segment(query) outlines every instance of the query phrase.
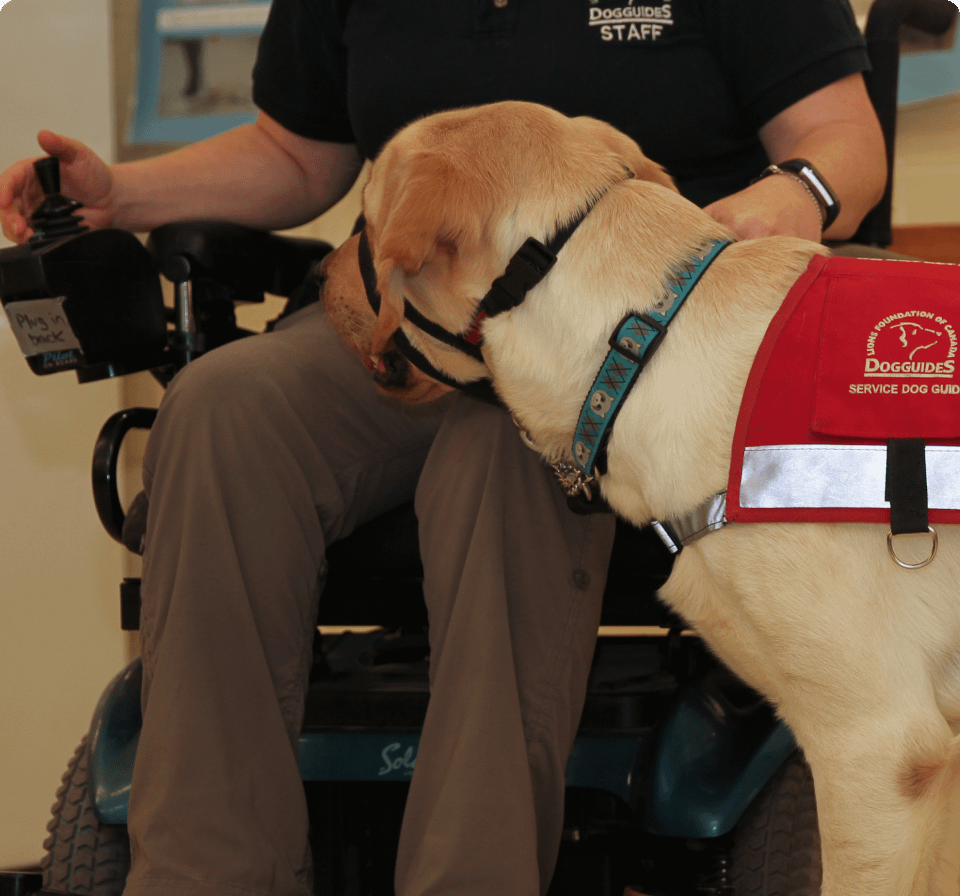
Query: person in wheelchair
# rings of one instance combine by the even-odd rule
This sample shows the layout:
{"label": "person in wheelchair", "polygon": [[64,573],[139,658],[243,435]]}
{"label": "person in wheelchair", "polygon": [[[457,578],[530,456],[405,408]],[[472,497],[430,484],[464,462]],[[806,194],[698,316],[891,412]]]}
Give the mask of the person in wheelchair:
{"label": "person in wheelchair", "polygon": [[[403,896],[544,893],[551,880],[561,834],[565,767],[583,704],[613,534],[609,514],[576,515],[504,411],[464,395],[413,408],[378,394],[367,370],[336,338],[318,302],[284,319],[273,332],[229,344],[187,366],[170,385],[150,437],[143,474],[149,505],[143,576],[143,722],[130,802],[131,869],[125,893],[194,896],[247,893],[301,896],[310,890],[307,813],[295,756],[328,545],[416,494],[431,640],[431,699],[407,806],[396,874],[396,891]],[[149,161],[107,166],[84,145],[47,131],[39,135],[41,148],[60,159],[64,192],[82,201],[86,225],[145,231],[175,220],[216,218],[272,230],[308,222],[337,202],[397,128],[428,112],[505,99],[524,99],[607,120],[625,131],[674,176],[681,191],[745,239],[772,234],[846,238],[882,194],[886,173],[883,141],[861,77],[868,61],[847,0],[710,0],[637,6],[604,0],[559,4],[533,0],[366,2],[274,0],[253,75],[257,122]],[[6,236],[23,242],[40,192],[28,161],[0,175],[0,213]],[[768,165],[798,158],[812,162],[832,189],[832,200],[814,193],[786,166],[754,182]]]}

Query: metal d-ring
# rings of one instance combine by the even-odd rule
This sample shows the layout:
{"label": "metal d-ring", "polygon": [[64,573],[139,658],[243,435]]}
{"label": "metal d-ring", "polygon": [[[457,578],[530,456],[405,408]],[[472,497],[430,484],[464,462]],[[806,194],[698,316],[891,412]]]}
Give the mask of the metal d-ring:
{"label": "metal d-ring", "polygon": [[938,537],[937,533],[933,528],[928,526],[928,531],[932,536],[931,552],[928,558],[919,563],[913,564],[909,564],[902,561],[897,555],[894,549],[893,542],[894,536],[892,532],[888,532],[887,541],[888,552],[895,563],[902,568],[907,569],[917,569],[922,568],[930,564],[936,556],[938,549]]}

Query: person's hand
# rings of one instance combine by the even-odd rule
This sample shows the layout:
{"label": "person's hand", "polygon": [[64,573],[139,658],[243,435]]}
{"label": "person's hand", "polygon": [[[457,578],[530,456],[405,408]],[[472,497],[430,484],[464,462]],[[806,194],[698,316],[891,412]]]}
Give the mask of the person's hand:
{"label": "person's hand", "polygon": [[[41,131],[38,136],[39,146],[49,155],[56,156],[60,161],[62,193],[83,203],[84,207],[80,212],[86,225],[95,228],[110,226],[113,216],[110,202],[113,179],[108,165],[81,142],[46,131]],[[33,167],[34,158],[15,163],[0,175],[0,222],[4,236],[16,243],[24,243],[32,233],[28,218],[41,202],[43,195]]]}
{"label": "person's hand", "polygon": [[778,235],[790,235],[818,242],[821,238],[821,214],[815,199],[799,181],[786,175],[767,176],[743,190],[707,206],[705,210],[714,219],[730,228],[739,240]]}

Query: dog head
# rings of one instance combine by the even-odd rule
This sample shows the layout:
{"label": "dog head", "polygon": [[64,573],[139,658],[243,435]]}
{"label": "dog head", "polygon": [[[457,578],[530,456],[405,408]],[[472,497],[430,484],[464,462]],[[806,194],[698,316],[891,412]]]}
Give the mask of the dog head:
{"label": "dog head", "polygon": [[[477,306],[512,253],[531,235],[541,240],[578,215],[613,184],[632,176],[675,189],[669,175],[643,155],[636,143],[616,129],[591,118],[570,118],[540,105],[508,102],[436,114],[409,125],[387,144],[373,166],[364,194],[364,209],[382,303],[372,340],[373,355],[379,356],[403,320],[405,296],[423,314],[454,334],[468,329]],[[404,330],[442,371],[463,383],[487,375],[483,364],[425,335]]]}
{"label": "dog head", "polygon": [[358,251],[359,236],[353,236],[337,249],[326,256],[318,272],[321,289],[321,300],[334,328],[343,340],[364,362],[373,373],[374,382],[385,393],[412,403],[425,403],[435,400],[453,389],[422,373],[389,341],[379,353],[376,361],[372,360],[372,339],[377,317],[368,299],[359,264]]}

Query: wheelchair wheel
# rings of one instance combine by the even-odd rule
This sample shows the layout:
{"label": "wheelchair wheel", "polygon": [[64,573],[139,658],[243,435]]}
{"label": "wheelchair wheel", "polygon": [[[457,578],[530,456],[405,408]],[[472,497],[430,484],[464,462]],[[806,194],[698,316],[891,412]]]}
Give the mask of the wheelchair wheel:
{"label": "wheelchair wheel", "polygon": [[819,896],[822,876],[819,833],[813,782],[810,770],[800,753],[796,752],[789,758],[761,792],[735,828],[730,858],[732,882],[741,896]]}
{"label": "wheelchair wheel", "polygon": [[130,864],[129,842],[125,825],[103,825],[96,816],[90,791],[88,766],[89,754],[88,740],[84,738],[70,762],[52,808],[53,816],[47,827],[50,835],[43,845],[46,851],[42,864],[44,888],[77,896],[121,896]]}

